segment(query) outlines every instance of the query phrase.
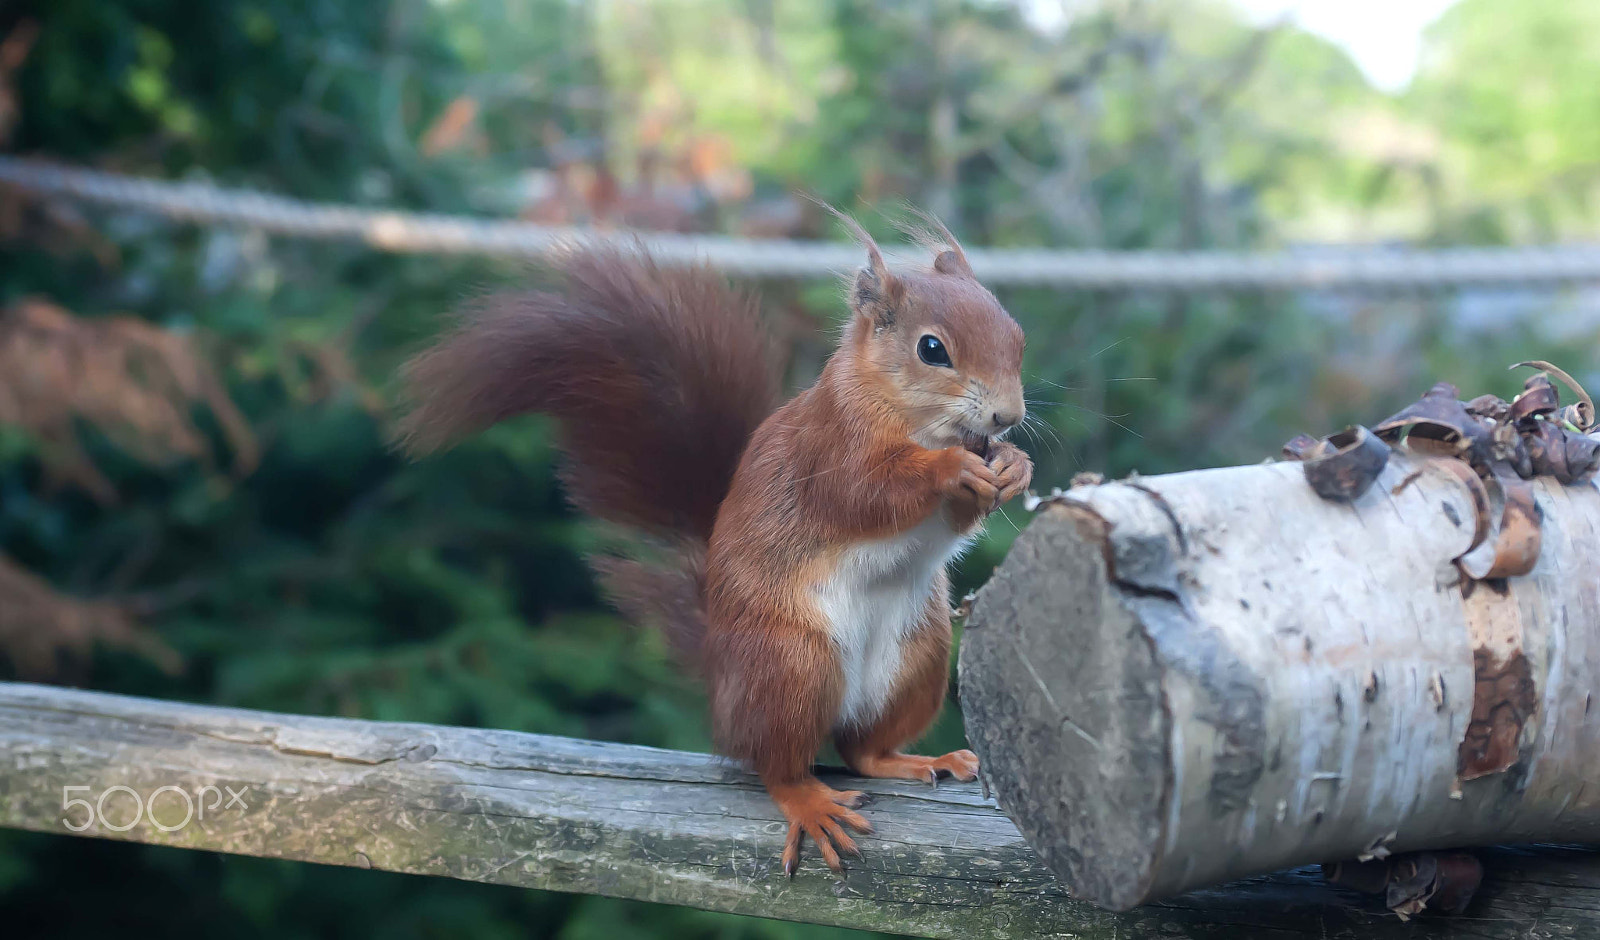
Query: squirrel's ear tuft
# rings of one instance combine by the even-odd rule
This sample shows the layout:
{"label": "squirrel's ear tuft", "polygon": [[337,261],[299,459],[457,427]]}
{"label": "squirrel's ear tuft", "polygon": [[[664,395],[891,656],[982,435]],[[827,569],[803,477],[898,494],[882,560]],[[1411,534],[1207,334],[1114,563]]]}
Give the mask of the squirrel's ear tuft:
{"label": "squirrel's ear tuft", "polygon": [[923,224],[906,226],[906,230],[920,243],[935,253],[933,267],[938,273],[973,278],[974,274],[959,242],[948,228],[935,216],[928,212],[909,206],[910,211]]}
{"label": "squirrel's ear tuft", "polygon": [[876,242],[853,217],[814,196],[807,197],[836,217],[867,252],[867,265],[858,272],[850,289],[850,305],[855,312],[871,320],[876,330],[893,327],[896,310],[904,299],[905,287],[890,271]]}

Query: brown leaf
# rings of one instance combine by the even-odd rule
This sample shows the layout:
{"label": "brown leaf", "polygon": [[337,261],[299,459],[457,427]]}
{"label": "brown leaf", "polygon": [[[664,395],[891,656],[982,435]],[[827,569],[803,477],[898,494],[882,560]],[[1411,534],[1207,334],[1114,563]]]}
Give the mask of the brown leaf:
{"label": "brown leaf", "polygon": [[42,579],[0,555],[0,646],[22,678],[38,680],[50,679],[58,673],[62,655],[86,657],[97,642],[133,650],[171,675],[182,668],[182,658],[161,640],[139,626],[125,609],[115,603],[76,598],[60,593]]}
{"label": "brown leaf", "polygon": [[25,428],[39,441],[50,485],[78,485],[104,505],[114,502],[117,494],[79,446],[76,422],[85,421],[134,458],[150,466],[161,466],[192,459],[209,468],[213,462],[213,443],[193,421],[193,406],[206,404],[219,424],[231,451],[235,475],[249,474],[260,457],[256,438],[191,336],[175,334],[129,316],[84,320],[47,301],[32,299],[19,302],[0,315],[0,421]]}
{"label": "brown leaf", "polygon": [[[473,135],[480,109],[478,101],[471,96],[461,95],[451,101],[423,135],[419,149],[423,156],[431,158],[462,147]],[[481,137],[475,141],[481,144]]]}

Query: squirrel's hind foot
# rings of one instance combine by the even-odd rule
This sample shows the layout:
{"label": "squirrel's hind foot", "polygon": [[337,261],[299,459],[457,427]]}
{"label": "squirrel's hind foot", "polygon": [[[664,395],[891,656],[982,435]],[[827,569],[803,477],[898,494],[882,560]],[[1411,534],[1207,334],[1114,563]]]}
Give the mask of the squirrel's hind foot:
{"label": "squirrel's hind foot", "polygon": [[859,791],[840,791],[827,787],[814,777],[795,784],[769,786],[769,793],[790,824],[782,858],[784,872],[792,878],[798,869],[802,839],[808,835],[816,845],[826,864],[836,873],[844,870],[841,853],[860,858],[860,851],[844,826],[866,835],[873,831],[870,823],[853,809],[866,803],[866,796]]}
{"label": "squirrel's hind foot", "polygon": [[937,786],[939,774],[944,773],[962,781],[971,781],[977,778],[979,763],[977,756],[971,750],[957,750],[938,757],[911,755],[895,752],[873,757],[857,757],[854,763],[854,770],[865,777],[914,780]]}

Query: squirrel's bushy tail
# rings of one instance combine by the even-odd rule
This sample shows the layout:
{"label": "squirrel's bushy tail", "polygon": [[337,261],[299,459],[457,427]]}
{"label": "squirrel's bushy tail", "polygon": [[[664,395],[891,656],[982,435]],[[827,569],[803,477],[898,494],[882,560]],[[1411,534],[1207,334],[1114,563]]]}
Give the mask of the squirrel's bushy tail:
{"label": "squirrel's bushy tail", "polygon": [[414,453],[430,452],[515,415],[536,411],[556,417],[565,461],[561,477],[573,504],[588,515],[640,529],[683,549],[672,564],[608,560],[596,565],[623,612],[661,626],[680,653],[696,658],[703,622],[700,613],[700,559],[743,449],[756,429],[778,404],[777,371],[754,297],[734,290],[708,267],[662,269],[641,249],[588,247],[566,254],[554,265],[561,279],[560,290],[505,293],[471,303],[456,328],[406,366],[403,374],[413,408],[401,422],[402,441]]}

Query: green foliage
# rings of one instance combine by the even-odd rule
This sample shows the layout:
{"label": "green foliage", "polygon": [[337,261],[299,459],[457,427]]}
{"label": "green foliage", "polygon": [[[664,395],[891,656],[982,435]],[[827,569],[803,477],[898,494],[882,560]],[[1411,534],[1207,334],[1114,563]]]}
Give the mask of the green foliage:
{"label": "green foliage", "polygon": [[1594,157],[1600,150],[1600,89],[1593,74],[1600,51],[1600,8],[1588,3],[1536,0],[1513,4],[1482,0],[1462,0],[1431,28],[1422,72],[1411,94],[1414,109],[1432,118],[1444,136],[1449,170],[1473,198],[1455,210],[1450,233],[1477,241],[1501,241],[1511,238],[1549,239],[1561,236],[1594,237],[1596,196],[1600,191],[1600,168]]}
{"label": "green foliage", "polygon": [[[614,191],[689,202],[692,224],[736,230],[796,189],[860,210],[872,231],[889,238],[897,199],[933,207],[971,244],[1253,248],[1327,233],[1497,240],[1588,226],[1595,18],[1582,3],[1465,1],[1433,32],[1431,57],[1415,92],[1398,100],[1375,93],[1338,49],[1296,30],[1254,31],[1211,3],[1093,3],[1056,34],[1031,28],[1017,6],[985,0],[570,3],[566,0],[36,0],[0,10],[0,35],[28,15],[43,29],[15,84],[21,112],[9,144],[16,151],[167,176],[198,175],[329,201],[602,218]],[[0,551],[67,592],[124,601],[186,661],[176,677],[125,650],[64,662],[57,679],[124,692],[290,711],[510,728],[695,749],[708,746],[698,689],[668,663],[659,638],[627,627],[602,604],[581,560],[608,537],[567,509],[554,479],[548,427],[536,418],[510,422],[434,459],[407,463],[389,448],[393,372],[465,294],[527,279],[524,269],[451,259],[401,257],[95,212],[84,227],[32,207],[0,260],[0,305],[40,294],[87,318],[127,311],[163,328],[197,335],[264,447],[259,468],[236,478],[195,465],[146,467],[91,434],[85,444],[118,493],[116,506],[42,488],[39,440],[0,426]],[[1076,470],[1152,473],[1262,459],[1291,434],[1377,419],[1444,376],[1472,392],[1513,390],[1503,364],[1535,355],[1593,371],[1594,327],[1561,324],[1571,297],[1525,299],[1526,321],[1467,328],[1452,296],[1390,300],[1249,295],[1145,296],[1010,290],[1002,298],[1026,328],[1039,489],[1065,484]],[[95,936],[132,929],[239,936],[823,936],[831,931],[604,900],[0,832],[0,907],[25,935]],[[841,312],[837,284],[761,284],[798,384],[816,372]],[[981,585],[1027,518],[1010,507],[958,570],[958,594]],[[929,746],[960,742],[959,712],[947,710]],[[788,234],[821,235],[827,226],[802,206]]]}

